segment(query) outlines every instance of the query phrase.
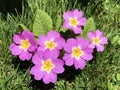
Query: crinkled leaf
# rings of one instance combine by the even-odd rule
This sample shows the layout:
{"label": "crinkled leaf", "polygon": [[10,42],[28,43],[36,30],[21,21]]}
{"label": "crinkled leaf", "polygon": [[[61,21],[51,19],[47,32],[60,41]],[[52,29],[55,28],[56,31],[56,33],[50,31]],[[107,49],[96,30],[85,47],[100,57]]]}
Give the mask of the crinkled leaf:
{"label": "crinkled leaf", "polygon": [[62,25],[62,19],[60,15],[58,15],[56,21],[55,27],[57,31],[61,32],[65,32],[66,30]]}
{"label": "crinkled leaf", "polygon": [[117,41],[120,46],[120,40]]}
{"label": "crinkled leaf", "polygon": [[96,29],[96,26],[93,18],[91,16],[87,21],[86,25],[85,25],[83,30],[82,31],[81,36],[85,38],[87,38],[87,36],[88,32],[93,31],[97,30]]}
{"label": "crinkled leaf", "polygon": [[58,31],[62,32],[66,32],[68,30],[63,27],[60,27],[60,30]]}
{"label": "crinkled leaf", "polygon": [[56,20],[55,27],[56,30],[59,30],[62,24],[62,20],[60,15],[58,15]]}
{"label": "crinkled leaf", "polygon": [[119,39],[119,36],[118,35],[113,37],[111,42],[113,43],[111,44],[116,44]]}
{"label": "crinkled leaf", "polygon": [[115,4],[117,5],[113,4],[117,1],[113,0],[105,0],[103,3],[103,5],[104,9],[110,11],[108,12],[116,13],[120,12],[117,10],[120,10],[120,5]]}
{"label": "crinkled leaf", "polygon": [[115,85],[112,90],[119,90],[120,89],[119,86]]}
{"label": "crinkled leaf", "polygon": [[18,24],[18,29],[21,31],[28,29],[25,25],[21,24]]}
{"label": "crinkled leaf", "polygon": [[120,36],[118,35],[114,36],[111,40],[111,43],[114,45],[120,45],[120,39],[119,41]]}
{"label": "crinkled leaf", "polygon": [[42,34],[45,34],[51,30],[53,26],[51,17],[45,12],[42,10],[37,10],[36,16],[33,24],[33,32],[36,37],[37,37]]}
{"label": "crinkled leaf", "polygon": [[108,90],[112,90],[113,88],[112,82],[111,84],[109,80],[107,84]]}
{"label": "crinkled leaf", "polygon": [[116,76],[116,78],[119,82],[120,80],[120,73],[117,73]]}

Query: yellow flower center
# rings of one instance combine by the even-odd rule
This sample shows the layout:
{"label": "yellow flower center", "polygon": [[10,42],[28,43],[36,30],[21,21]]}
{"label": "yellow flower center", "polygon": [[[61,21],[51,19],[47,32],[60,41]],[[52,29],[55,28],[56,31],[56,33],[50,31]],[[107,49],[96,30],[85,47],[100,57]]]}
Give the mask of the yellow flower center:
{"label": "yellow flower center", "polygon": [[74,18],[70,18],[70,25],[74,27],[76,27],[79,22],[76,17]]}
{"label": "yellow flower center", "polygon": [[49,59],[45,61],[42,61],[42,65],[41,70],[48,72],[47,73],[51,72],[51,71],[54,67],[54,65],[50,59]]}
{"label": "yellow flower center", "polygon": [[26,51],[30,46],[30,41],[29,43],[28,39],[24,39],[26,40],[21,40],[20,48],[24,49]]}
{"label": "yellow flower center", "polygon": [[73,47],[72,50],[72,57],[75,57],[78,61],[80,57],[81,56],[83,55],[83,52],[79,46],[77,47]]}
{"label": "yellow flower center", "polygon": [[97,37],[94,37],[96,38],[93,38],[93,44],[100,45],[98,44],[102,41]]}
{"label": "yellow flower center", "polygon": [[52,38],[50,41],[47,41],[45,42],[46,48],[47,49],[53,50],[57,45]]}

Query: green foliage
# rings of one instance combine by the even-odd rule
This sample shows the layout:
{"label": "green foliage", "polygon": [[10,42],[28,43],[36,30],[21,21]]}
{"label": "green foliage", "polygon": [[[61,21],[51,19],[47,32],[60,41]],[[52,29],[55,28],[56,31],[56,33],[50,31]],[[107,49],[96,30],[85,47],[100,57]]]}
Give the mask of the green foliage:
{"label": "green foliage", "polygon": [[[116,3],[116,1],[112,0],[105,0],[103,4],[104,5],[104,9],[109,11],[113,13],[118,11],[120,9],[120,5]],[[117,1],[117,2],[118,2],[119,1]],[[113,2],[113,3],[112,4],[112,2]],[[116,4],[113,4],[114,3]]]}
{"label": "green foliage", "polygon": [[83,30],[82,31],[81,36],[85,38],[87,38],[87,36],[88,32],[93,31],[97,30],[96,29],[96,25],[94,19],[91,17],[87,19],[87,21],[86,25],[85,25]]}
{"label": "green foliage", "polygon": [[19,29],[22,33],[23,30],[27,30],[28,29],[25,25],[21,24],[18,25],[18,31]]}
{"label": "green foliage", "polygon": [[52,23],[52,19],[51,18],[47,13],[42,10],[37,10],[36,16],[33,24],[33,32],[36,37],[38,37],[42,34],[46,34],[48,32],[53,28]]}
{"label": "green foliage", "polygon": [[[0,15],[0,67],[0,90],[113,90],[119,90],[120,83],[119,79],[120,75],[119,76],[120,70],[120,47],[119,40],[120,32],[119,34],[120,28],[120,11],[119,13],[120,1],[118,0],[74,0],[76,1],[68,0],[34,0],[36,1],[31,0],[27,0],[28,4],[26,7],[22,6],[22,13],[15,16],[16,15],[10,14],[8,13],[4,20],[4,15]],[[45,85],[42,83],[33,79],[29,72],[31,66],[31,62],[22,62],[16,57],[11,55],[11,52],[9,51],[9,47],[13,40],[13,35],[17,32],[19,32],[26,27],[32,31],[33,27],[33,24],[36,17],[36,13],[39,9],[44,11],[42,12],[45,12],[49,14],[52,19],[53,23],[53,27],[52,28],[57,30],[60,31],[64,31],[64,33],[66,29],[65,29],[61,26],[63,22],[62,19],[62,15],[67,9],[72,10],[76,8],[78,8],[78,9],[83,11],[85,16],[86,17],[91,20],[89,21],[90,27],[87,24],[85,28],[84,26],[85,33],[84,37],[86,37],[86,32],[90,30],[90,31],[97,28],[98,29],[103,30],[104,34],[108,37],[109,43],[105,47],[105,48],[104,52],[98,53],[99,52],[94,52],[94,59],[89,62],[87,62],[86,67],[82,70],[77,70],[77,71],[71,68],[70,69],[66,69],[65,73],[58,75],[58,79],[56,83],[51,85]],[[18,29],[18,24],[23,24],[19,26],[23,29]],[[104,5],[108,5],[107,4],[109,5],[105,7]],[[95,22],[95,26],[94,28],[94,24]],[[115,40],[113,39],[116,38]]]}
{"label": "green foliage", "polygon": [[60,15],[58,15],[56,20],[55,27],[55,28],[58,32],[59,30],[62,25],[62,19]]}
{"label": "green foliage", "polygon": [[58,15],[56,21],[55,26],[55,30],[57,30],[59,32],[66,32],[67,28],[66,30],[62,25],[63,23],[62,24],[63,20],[62,22],[62,16]]}
{"label": "green foliage", "polygon": [[113,37],[111,41],[111,43],[115,46],[116,45],[120,45],[120,36],[118,35],[117,35]]}
{"label": "green foliage", "polygon": [[120,81],[120,73],[117,73],[116,76],[116,80],[119,81]]}
{"label": "green foliage", "polygon": [[120,88],[120,73],[117,73],[112,75],[112,80],[108,80],[107,87],[108,85],[108,90],[119,90]]}

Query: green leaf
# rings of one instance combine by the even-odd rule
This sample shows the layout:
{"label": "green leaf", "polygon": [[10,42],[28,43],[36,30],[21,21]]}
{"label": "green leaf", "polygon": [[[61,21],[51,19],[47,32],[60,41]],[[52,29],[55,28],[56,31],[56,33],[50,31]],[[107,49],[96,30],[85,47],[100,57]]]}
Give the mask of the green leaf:
{"label": "green leaf", "polygon": [[65,32],[67,29],[62,26],[62,19],[60,15],[57,16],[57,17],[55,26],[57,31],[61,32]]}
{"label": "green leaf", "polygon": [[39,35],[48,33],[53,27],[52,20],[50,16],[45,12],[42,10],[37,10],[36,16],[33,24],[33,32],[36,37],[40,36]]}
{"label": "green leaf", "polygon": [[93,18],[91,16],[87,21],[86,25],[85,25],[83,30],[82,31],[81,36],[85,38],[87,38],[87,36],[88,32],[93,31],[97,30],[96,29],[96,26]]}
{"label": "green leaf", "polygon": [[112,90],[119,90],[119,86],[115,85]]}
{"label": "green leaf", "polygon": [[111,41],[112,44],[115,45],[120,44],[119,38],[120,38],[117,34],[116,36],[113,37]]}
{"label": "green leaf", "polygon": [[21,31],[28,29],[25,25],[21,24],[18,24],[18,29]]}
{"label": "green leaf", "polygon": [[66,32],[68,30],[63,27],[60,27],[60,30],[58,31],[62,32]]}
{"label": "green leaf", "polygon": [[113,88],[112,82],[111,84],[109,80],[108,79],[107,87],[108,85],[108,90],[112,90]]}
{"label": "green leaf", "polygon": [[116,76],[116,78],[119,82],[120,80],[120,73],[117,73]]}
{"label": "green leaf", "polygon": [[62,24],[62,20],[60,15],[58,15],[56,20],[55,29],[58,31],[60,28]]}
{"label": "green leaf", "polygon": [[117,42],[120,46],[120,40],[119,40]]}

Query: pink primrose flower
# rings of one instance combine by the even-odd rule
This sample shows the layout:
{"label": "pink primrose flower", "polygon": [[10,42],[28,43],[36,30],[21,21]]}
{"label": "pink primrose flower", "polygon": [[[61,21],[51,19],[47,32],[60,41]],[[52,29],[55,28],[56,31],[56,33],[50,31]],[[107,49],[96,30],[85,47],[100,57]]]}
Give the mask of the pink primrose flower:
{"label": "pink primrose flower", "polygon": [[95,31],[89,32],[88,35],[87,35],[90,40],[90,43],[89,47],[91,48],[95,48],[96,46],[97,50],[98,51],[102,52],[104,49],[104,44],[107,44],[108,42],[107,37],[103,36],[103,32],[99,31],[101,30],[97,30]]}
{"label": "pink primrose flower", "polygon": [[83,17],[83,15],[82,11],[79,11],[76,9],[72,11],[69,11],[69,10],[63,14],[63,17],[65,21],[64,20],[63,27],[68,29],[72,29],[75,34],[80,34],[82,30],[82,25],[83,27],[86,23],[86,19],[87,18]]}
{"label": "pink primrose flower", "polygon": [[45,50],[54,51],[58,51],[58,53],[60,49],[62,49],[65,42],[65,40],[61,37],[59,33],[53,30],[50,31],[50,33],[49,31],[47,35],[43,35],[39,36],[37,43],[39,45],[38,49],[44,52]]}
{"label": "pink primrose flower", "polygon": [[35,65],[31,68],[30,73],[35,76],[34,77],[35,80],[39,80],[43,79],[43,82],[46,84],[51,83],[49,82],[55,83],[57,80],[57,74],[63,73],[64,71],[64,66],[63,68],[64,62],[56,57],[60,56],[54,51],[51,51],[47,50],[43,52],[42,52],[38,50],[37,49],[37,53],[33,56],[32,61]]}
{"label": "pink primrose flower", "polygon": [[32,58],[32,53],[35,51],[36,47],[36,42],[35,42],[33,33],[28,30],[25,30],[21,33],[23,34],[18,33],[13,36],[13,42],[10,46],[10,50],[11,50],[13,55],[17,56],[17,54],[22,61],[26,60],[30,60],[31,56]]}
{"label": "pink primrose flower", "polygon": [[80,37],[76,39],[70,38],[68,39],[66,45],[65,43],[64,49],[66,53],[64,54],[63,59],[64,60],[66,65],[68,66],[72,66],[74,63],[75,69],[79,69],[77,68],[82,69],[84,68],[86,64],[86,60],[91,60],[93,57],[92,53],[93,51],[94,50],[88,47],[89,43],[89,42],[81,37]]}

